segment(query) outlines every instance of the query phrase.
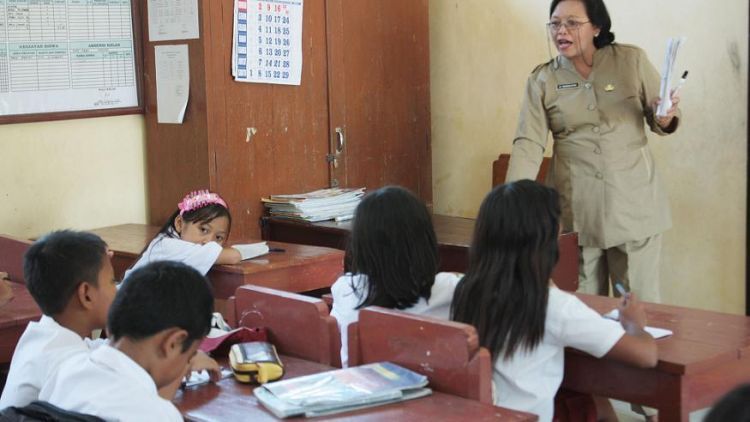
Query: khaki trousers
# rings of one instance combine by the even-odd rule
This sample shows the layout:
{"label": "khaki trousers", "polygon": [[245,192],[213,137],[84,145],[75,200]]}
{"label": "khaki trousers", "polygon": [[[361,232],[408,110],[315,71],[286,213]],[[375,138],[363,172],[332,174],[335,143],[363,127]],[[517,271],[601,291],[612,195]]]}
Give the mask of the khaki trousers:
{"label": "khaki trousers", "polygon": [[[578,291],[585,293],[609,296],[610,288],[615,295],[620,296],[614,287],[615,282],[621,282],[628,291],[633,291],[641,301],[654,302],[660,302],[659,276],[659,268],[661,245],[661,233],[643,240],[630,242],[607,249],[603,249],[588,247],[580,247],[579,264],[579,286]],[[634,404],[630,407],[636,413],[647,416],[654,415],[658,412],[654,409]]]}
{"label": "khaki trousers", "polygon": [[615,282],[621,282],[628,291],[633,291],[641,301],[652,302],[660,302],[659,269],[661,246],[661,234],[657,234],[646,239],[627,243],[606,249],[602,249],[584,246],[580,247],[579,264],[579,292],[608,296],[611,288],[616,297],[620,295],[613,287]]}

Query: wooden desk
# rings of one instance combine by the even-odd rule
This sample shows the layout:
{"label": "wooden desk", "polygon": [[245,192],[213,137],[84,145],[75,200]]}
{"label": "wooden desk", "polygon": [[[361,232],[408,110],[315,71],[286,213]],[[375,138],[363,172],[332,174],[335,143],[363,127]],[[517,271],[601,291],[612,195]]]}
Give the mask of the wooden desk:
{"label": "wooden desk", "polygon": [[[261,222],[263,239],[277,241],[315,245],[346,250],[347,239],[351,231],[351,221],[338,223],[330,221],[315,223],[307,223],[269,217],[263,217]],[[441,264],[440,271],[465,272],[468,265],[468,251],[474,231],[475,219],[439,215],[433,215],[433,222],[439,246]],[[578,290],[578,260],[579,253],[577,233],[565,233],[559,238],[560,250],[560,260],[553,273],[552,277],[560,288],[570,291]]]}
{"label": "wooden desk", "polygon": [[0,307],[0,364],[5,364],[10,362],[17,343],[21,335],[30,321],[37,321],[41,316],[41,311],[24,285],[20,283],[12,282],[12,286],[14,295],[13,299],[5,305]]}
{"label": "wooden desk", "polygon": [[[240,285],[251,284],[295,292],[302,292],[329,287],[343,271],[343,251],[324,247],[290,244],[279,242],[268,242],[271,247],[284,249],[286,252],[275,252],[234,265],[215,265],[207,275],[214,288],[214,294],[217,299],[228,299]],[[106,227],[89,231],[100,236],[114,252],[113,263],[116,277],[122,277],[124,271],[136,261],[144,248],[153,238],[158,231],[158,227],[139,224],[125,224],[116,226]],[[233,242],[242,243],[248,240],[232,239]]]}
{"label": "wooden desk", "polygon": [[[615,362],[595,358],[574,350],[567,350],[565,360],[565,375],[562,386],[572,390],[600,395],[658,408],[660,422],[679,421],[688,421],[689,412],[709,406],[734,387],[750,381],[750,318],[742,316],[650,303],[646,305],[648,325],[672,330],[675,335],[658,340],[659,363],[655,369],[639,369]],[[588,305],[602,313],[612,310],[618,301],[614,298],[577,294]]]}
{"label": "wooden desk", "polygon": [[[327,420],[392,421],[471,420],[536,421],[537,416],[502,408],[441,393],[434,392],[431,396],[414,400],[312,419],[316,421]],[[260,404],[252,393],[253,386],[239,383],[231,378],[222,380],[217,384],[206,385],[195,389],[178,392],[174,402],[187,421],[205,422],[212,421],[274,421],[278,420]],[[334,368],[320,364],[282,355],[286,373],[284,379],[326,371]],[[299,420],[304,418],[293,418]]]}

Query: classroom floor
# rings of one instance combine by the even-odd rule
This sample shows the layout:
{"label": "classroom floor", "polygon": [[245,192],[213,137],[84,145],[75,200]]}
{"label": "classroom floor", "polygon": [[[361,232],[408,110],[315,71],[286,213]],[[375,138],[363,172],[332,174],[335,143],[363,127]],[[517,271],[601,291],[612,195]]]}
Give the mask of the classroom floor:
{"label": "classroom floor", "polygon": [[[638,415],[630,410],[630,404],[612,399],[613,406],[620,422],[644,422],[644,417]],[[710,408],[704,409],[692,412],[689,419],[690,422],[702,422],[710,409]]]}

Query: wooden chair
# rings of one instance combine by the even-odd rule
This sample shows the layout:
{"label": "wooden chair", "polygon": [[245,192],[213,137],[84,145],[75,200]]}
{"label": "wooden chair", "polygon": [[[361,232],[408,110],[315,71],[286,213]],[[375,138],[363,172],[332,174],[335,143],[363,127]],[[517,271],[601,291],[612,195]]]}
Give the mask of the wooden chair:
{"label": "wooden chair", "polygon": [[251,285],[244,285],[237,289],[233,300],[235,312],[226,319],[230,320],[235,319],[237,326],[256,327],[265,327],[268,331],[270,342],[274,344],[279,353],[337,367],[341,367],[340,354],[341,342],[337,322],[329,313],[328,307],[323,300],[294,293]]}
{"label": "wooden chair", "polygon": [[[505,181],[509,165],[510,158],[510,154],[500,154],[497,160],[493,161],[492,183],[492,187],[505,183]],[[544,183],[550,163],[550,157],[544,157],[540,166],[539,172],[536,178],[536,182]]]}
{"label": "wooden chair", "polygon": [[0,235],[0,270],[8,273],[12,281],[24,283],[23,259],[24,255],[32,243],[31,241],[6,235]]}
{"label": "wooden chair", "polygon": [[435,319],[377,307],[370,307],[359,311],[359,321],[349,326],[348,353],[350,366],[382,361],[389,361],[429,377],[431,388],[438,391],[491,404],[493,400],[492,393],[492,364],[489,351],[480,346],[475,328],[466,324]]}

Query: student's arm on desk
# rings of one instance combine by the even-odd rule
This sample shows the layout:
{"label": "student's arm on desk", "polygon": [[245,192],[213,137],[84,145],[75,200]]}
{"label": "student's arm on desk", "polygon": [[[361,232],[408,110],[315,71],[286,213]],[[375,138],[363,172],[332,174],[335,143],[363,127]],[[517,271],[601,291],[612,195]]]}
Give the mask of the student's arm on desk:
{"label": "student's arm on desk", "polygon": [[224,247],[216,261],[216,264],[237,264],[241,262],[242,258],[240,253],[237,249],[230,247]]}
{"label": "student's arm on desk", "polygon": [[636,366],[636,367],[647,368],[655,367],[658,362],[658,351],[656,343],[653,337],[644,330],[646,323],[646,315],[642,305],[637,299],[633,293],[628,293],[622,300],[619,306],[620,318],[620,322],[626,332],[621,338],[604,357],[608,359],[613,359]]}

